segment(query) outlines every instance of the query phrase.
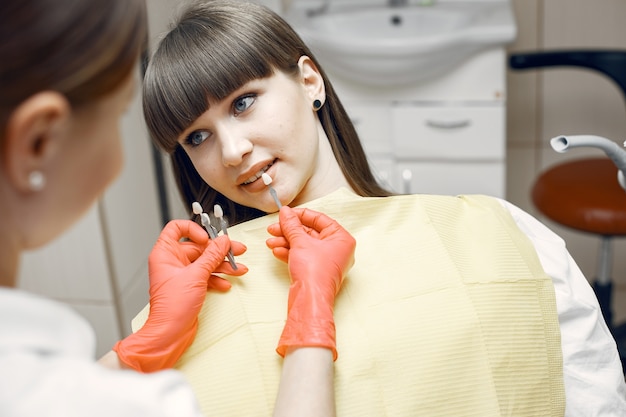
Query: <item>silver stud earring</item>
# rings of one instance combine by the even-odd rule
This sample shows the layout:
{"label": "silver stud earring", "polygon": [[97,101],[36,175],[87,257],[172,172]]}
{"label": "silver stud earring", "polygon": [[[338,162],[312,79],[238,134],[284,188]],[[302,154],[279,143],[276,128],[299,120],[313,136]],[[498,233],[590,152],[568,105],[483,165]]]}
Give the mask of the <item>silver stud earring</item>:
{"label": "silver stud earring", "polygon": [[315,99],[313,102],[313,109],[314,111],[318,111],[322,106],[323,104],[319,99]]}
{"label": "silver stud earring", "polygon": [[43,173],[39,171],[32,171],[29,175],[28,179],[31,191],[41,191],[44,187],[46,183],[46,179]]}

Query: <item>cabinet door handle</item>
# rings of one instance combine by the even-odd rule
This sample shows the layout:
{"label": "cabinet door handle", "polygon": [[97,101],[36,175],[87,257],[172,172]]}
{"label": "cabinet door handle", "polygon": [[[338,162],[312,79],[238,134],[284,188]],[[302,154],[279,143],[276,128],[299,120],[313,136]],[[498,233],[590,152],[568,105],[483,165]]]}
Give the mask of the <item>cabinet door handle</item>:
{"label": "cabinet door handle", "polygon": [[455,120],[436,120],[430,119],[426,121],[426,125],[430,127],[442,129],[456,129],[468,127],[471,123],[471,119]]}

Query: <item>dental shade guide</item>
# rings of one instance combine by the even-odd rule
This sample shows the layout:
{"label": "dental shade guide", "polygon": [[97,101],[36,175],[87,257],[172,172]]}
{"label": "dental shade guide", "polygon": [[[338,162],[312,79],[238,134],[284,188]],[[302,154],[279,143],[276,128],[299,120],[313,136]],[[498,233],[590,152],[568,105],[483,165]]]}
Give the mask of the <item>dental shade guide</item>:
{"label": "dental shade guide", "polygon": [[203,226],[211,238],[212,240],[216,237],[211,225],[210,220],[207,214],[203,212],[202,207],[199,202],[193,202],[192,209],[193,213],[200,216],[202,226]]}
{"label": "dental shade guide", "polygon": [[[211,224],[209,215],[205,212],[203,212],[203,208],[199,202],[192,202],[192,209],[193,213],[200,216],[202,226],[203,226],[212,240],[217,238],[218,230]],[[220,228],[225,235],[227,235],[227,225],[226,221],[223,217],[223,211],[219,205],[215,205],[216,213],[214,213],[216,217],[220,223]],[[234,270],[237,270],[237,265],[235,261],[231,250],[229,250],[228,255],[228,259],[231,266]],[[219,207],[219,213],[216,211]]]}
{"label": "dental shade guide", "polygon": [[262,175],[262,179],[264,183],[269,189],[270,193],[274,200],[279,210],[282,206],[282,205],[279,199],[275,190],[271,185],[272,181],[273,181],[271,177],[267,173],[263,173]]}
{"label": "dental shade guide", "polygon": [[[227,229],[228,225],[227,221],[223,216],[223,210],[219,204],[214,204],[214,214],[219,224],[221,230],[224,235],[228,235]],[[235,270],[237,269],[237,265],[234,259],[234,255],[230,249],[227,255],[232,268]]]}

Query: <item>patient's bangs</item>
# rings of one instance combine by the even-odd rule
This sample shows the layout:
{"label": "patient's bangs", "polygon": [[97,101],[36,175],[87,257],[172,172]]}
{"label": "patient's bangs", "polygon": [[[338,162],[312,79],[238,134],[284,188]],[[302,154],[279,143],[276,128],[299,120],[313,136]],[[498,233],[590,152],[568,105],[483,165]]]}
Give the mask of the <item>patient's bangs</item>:
{"label": "patient's bangs", "polygon": [[250,81],[271,76],[276,69],[294,75],[298,70],[297,62],[300,56],[309,52],[295,33],[275,15],[251,5],[244,14],[240,9],[223,6],[213,9],[210,2],[192,9],[184,16],[176,27],[163,39],[150,64],[144,82],[144,111],[147,123],[155,141],[168,152],[172,152],[177,145],[177,137],[208,109],[209,102],[221,101]]}
{"label": "patient's bangs", "polygon": [[192,123],[208,109],[208,101],[220,101],[251,80],[267,77],[271,75],[275,64],[268,61],[281,59],[273,55],[271,50],[266,51],[248,39],[218,38],[205,34],[178,42],[174,39],[165,40],[158,54],[154,56],[145,80],[144,112],[155,140],[166,150],[171,152],[176,145],[176,138]]}

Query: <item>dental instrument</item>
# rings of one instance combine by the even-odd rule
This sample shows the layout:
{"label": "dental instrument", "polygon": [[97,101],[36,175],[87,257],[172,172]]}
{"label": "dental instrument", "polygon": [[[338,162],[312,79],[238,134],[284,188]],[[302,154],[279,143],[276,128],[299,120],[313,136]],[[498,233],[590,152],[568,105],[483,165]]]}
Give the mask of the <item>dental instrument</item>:
{"label": "dental instrument", "polygon": [[[216,238],[218,233],[217,229],[211,224],[209,215],[205,212],[203,212],[203,208],[199,202],[192,202],[192,210],[195,215],[200,215],[201,223],[209,235],[212,240]],[[216,212],[216,218],[223,221],[220,227],[225,235],[227,233],[226,229],[227,225],[224,218],[223,220],[223,212],[218,204],[213,208],[219,207],[219,212],[220,216],[218,217]],[[234,270],[237,270],[237,265],[235,261],[231,250],[229,250],[228,256],[229,262]]]}
{"label": "dental instrument", "polygon": [[196,201],[192,203],[192,212],[197,215],[201,215],[201,214],[203,211],[202,207],[200,203]]}
{"label": "dental instrument", "polygon": [[282,205],[279,199],[275,190],[271,185],[272,181],[273,181],[271,177],[267,173],[263,173],[262,176],[263,181],[265,185],[269,188],[270,193],[272,196],[279,210],[282,206]]}
{"label": "dental instrument", "polygon": [[216,228],[212,225],[210,223],[210,219],[208,214],[204,212],[202,213],[201,214],[201,221],[203,226],[204,226],[208,233],[211,239],[215,239],[217,236],[217,232]]}
{"label": "dental instrument", "polygon": [[214,233],[211,225],[211,221],[208,214],[204,213],[202,209],[202,205],[195,200],[191,205],[191,210],[194,212],[192,213],[200,216],[200,222],[204,228],[205,228],[211,239],[215,239],[215,233]]}
{"label": "dental instrument", "polygon": [[[224,235],[228,235],[227,229],[228,225],[227,220],[223,216],[223,210],[219,204],[214,204],[214,214],[219,224],[220,229]],[[227,255],[232,268],[235,270],[237,269],[237,265],[234,259],[234,256],[231,249],[230,248]]]}
{"label": "dental instrument", "polygon": [[200,216],[202,226],[205,228],[211,239],[215,239],[217,234],[214,227],[210,224],[210,219],[207,213],[203,212],[203,208],[199,202],[192,202],[192,209],[193,213]]}

